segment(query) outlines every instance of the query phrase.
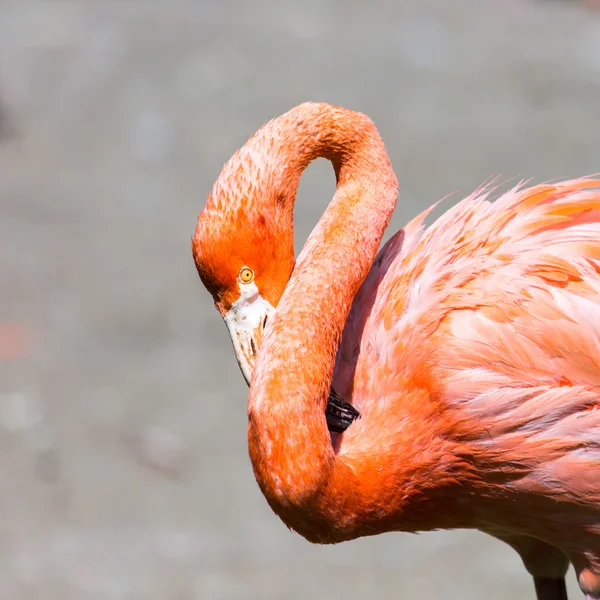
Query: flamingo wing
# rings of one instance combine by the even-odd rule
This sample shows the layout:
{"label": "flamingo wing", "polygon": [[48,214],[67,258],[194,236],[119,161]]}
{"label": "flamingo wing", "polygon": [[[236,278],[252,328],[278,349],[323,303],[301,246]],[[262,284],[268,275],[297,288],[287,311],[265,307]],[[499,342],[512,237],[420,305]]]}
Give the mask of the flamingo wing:
{"label": "flamingo wing", "polygon": [[421,237],[424,231],[424,221],[428,214],[435,208],[436,204],[425,210],[408,224],[405,228],[398,231],[387,241],[379,251],[367,276],[354,300],[344,329],[337,356],[334,377],[334,384],[341,392],[342,396],[350,398],[352,394],[356,364],[361,350],[361,343],[366,322],[372,311],[383,281],[386,277],[392,265],[398,265],[407,257]]}
{"label": "flamingo wing", "polygon": [[[403,250],[395,255],[379,282],[363,325],[354,380],[354,402],[363,412],[388,398],[388,411],[399,413],[406,381],[414,382],[427,376],[445,408],[469,423],[471,435],[507,454],[519,447],[519,455],[544,464],[544,472],[536,471],[537,483],[560,480],[565,489],[591,491],[590,474],[582,477],[578,488],[573,486],[573,473],[597,463],[600,453],[600,375],[600,180],[580,179],[525,189],[518,186],[489,203],[489,189],[481,189],[452,208],[422,235],[414,226],[412,238],[405,237]],[[600,476],[596,467],[592,471],[596,487]]]}

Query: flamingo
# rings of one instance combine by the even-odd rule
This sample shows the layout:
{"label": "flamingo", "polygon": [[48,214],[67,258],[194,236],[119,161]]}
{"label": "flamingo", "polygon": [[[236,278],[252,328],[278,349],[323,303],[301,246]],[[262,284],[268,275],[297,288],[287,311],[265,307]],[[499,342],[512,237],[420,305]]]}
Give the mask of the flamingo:
{"label": "flamingo", "polygon": [[[528,187],[525,181],[493,200],[495,188],[488,183],[454,206],[428,228],[423,227],[427,210],[398,232],[377,252],[397,200],[397,181],[381,137],[371,119],[360,113],[321,102],[299,105],[260,128],[224,166],[198,218],[192,246],[196,269],[229,331],[241,372],[250,386],[248,401],[248,448],[256,480],[270,507],[288,527],[313,543],[330,544],[391,531],[414,532],[460,528],[478,529],[514,547],[533,579],[538,600],[566,600],[565,574],[572,563],[586,599],[600,599],[600,354],[600,181],[587,177]],[[331,160],[337,180],[336,193],[295,262],[293,242],[293,206],[302,171],[317,156]]]}

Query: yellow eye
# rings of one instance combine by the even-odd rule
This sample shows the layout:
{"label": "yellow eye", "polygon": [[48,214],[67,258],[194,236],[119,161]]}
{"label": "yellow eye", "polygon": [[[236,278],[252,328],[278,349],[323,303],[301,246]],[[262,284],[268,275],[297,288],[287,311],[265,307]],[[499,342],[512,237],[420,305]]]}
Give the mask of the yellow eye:
{"label": "yellow eye", "polygon": [[253,281],[254,277],[254,273],[251,269],[247,267],[243,267],[239,273],[239,277],[242,283],[247,284],[251,283]]}

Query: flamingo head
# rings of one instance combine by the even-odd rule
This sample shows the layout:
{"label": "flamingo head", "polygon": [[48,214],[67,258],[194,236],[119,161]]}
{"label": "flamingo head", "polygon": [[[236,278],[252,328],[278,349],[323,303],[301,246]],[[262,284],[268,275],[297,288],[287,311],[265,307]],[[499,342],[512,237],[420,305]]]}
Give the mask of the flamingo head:
{"label": "flamingo head", "polygon": [[234,202],[216,202],[209,197],[206,209],[200,214],[192,244],[194,259],[201,281],[212,296],[216,307],[226,324],[233,344],[237,360],[245,380],[249,384],[254,363],[266,325],[284,290],[294,266],[293,232],[292,223],[287,212],[276,204],[267,210],[264,204],[253,202],[234,207]]}

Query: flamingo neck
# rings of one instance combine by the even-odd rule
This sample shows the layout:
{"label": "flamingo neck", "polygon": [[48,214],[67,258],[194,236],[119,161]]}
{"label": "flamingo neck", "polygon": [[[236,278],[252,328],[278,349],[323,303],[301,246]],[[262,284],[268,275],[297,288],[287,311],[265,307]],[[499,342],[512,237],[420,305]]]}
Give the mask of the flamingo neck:
{"label": "flamingo neck", "polygon": [[333,507],[351,494],[357,479],[351,468],[333,451],[324,415],[338,345],[353,299],[369,270],[396,203],[397,182],[383,143],[374,125],[365,115],[321,104],[304,104],[271,122],[259,133],[280,162],[271,167],[278,173],[285,204],[292,206],[301,173],[311,160],[322,156],[332,161],[337,177],[337,188],[332,201],[308,239],[264,338],[253,375],[249,399],[249,452],[258,483],[274,511],[289,525],[309,539],[321,540]]}

